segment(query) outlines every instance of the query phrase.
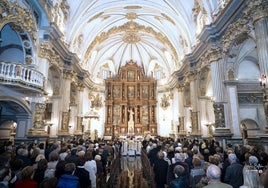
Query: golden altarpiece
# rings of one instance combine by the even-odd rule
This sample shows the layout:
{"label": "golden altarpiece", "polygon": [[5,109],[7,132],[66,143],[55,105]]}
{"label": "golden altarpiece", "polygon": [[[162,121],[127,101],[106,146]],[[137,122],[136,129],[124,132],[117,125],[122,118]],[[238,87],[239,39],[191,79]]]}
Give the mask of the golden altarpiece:
{"label": "golden altarpiece", "polygon": [[145,76],[142,68],[138,66],[135,62],[129,60],[126,65],[120,68],[118,75],[106,79],[106,97],[105,104],[106,108],[105,131],[104,135],[109,136],[136,135],[141,135],[149,132],[152,136],[157,134],[156,105],[157,105],[156,96],[156,81],[153,77],[149,77]]}

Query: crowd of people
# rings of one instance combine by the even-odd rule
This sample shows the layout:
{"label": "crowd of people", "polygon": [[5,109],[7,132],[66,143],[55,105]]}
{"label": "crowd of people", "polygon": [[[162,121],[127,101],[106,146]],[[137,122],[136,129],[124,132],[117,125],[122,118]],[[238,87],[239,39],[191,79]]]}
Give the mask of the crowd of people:
{"label": "crowd of people", "polygon": [[210,140],[206,139],[201,140],[195,139],[191,140],[185,138],[174,141],[172,138],[158,139],[160,138],[142,142],[143,146],[146,150],[152,168],[154,172],[154,177],[157,188],[189,188],[199,188],[203,187],[208,188],[268,188],[268,169],[266,173],[267,165],[268,155],[264,150],[262,146],[256,146],[232,144],[228,144],[224,150],[219,143],[213,139]]}
{"label": "crowd of people", "polygon": [[[144,139],[142,143],[142,148],[147,154],[153,172],[156,188],[197,188],[201,187],[210,188],[268,188],[268,172],[267,167],[268,155],[261,146],[240,145],[236,144],[232,145],[228,144],[224,150],[218,142],[213,139],[209,140],[188,139],[184,138],[175,140],[171,138],[158,138]],[[110,165],[113,159],[120,157],[122,144],[119,140],[110,141],[105,141],[101,140],[95,141],[79,139],[74,139],[66,142],[40,143],[39,144],[31,143],[26,144],[22,143],[16,146],[9,142],[0,147],[0,188],[19,188],[23,187],[32,188],[105,188]]]}
{"label": "crowd of people", "polygon": [[1,154],[0,157],[0,188],[23,188],[21,187],[30,188],[101,188],[105,187],[106,178],[109,170],[109,163],[114,159],[115,151],[119,151],[115,147],[117,143],[110,144],[109,142],[99,141],[94,141],[79,139],[75,139],[66,142],[42,143],[38,144],[32,143],[27,144],[22,143],[15,147],[13,146],[12,142],[6,143],[0,149]]}

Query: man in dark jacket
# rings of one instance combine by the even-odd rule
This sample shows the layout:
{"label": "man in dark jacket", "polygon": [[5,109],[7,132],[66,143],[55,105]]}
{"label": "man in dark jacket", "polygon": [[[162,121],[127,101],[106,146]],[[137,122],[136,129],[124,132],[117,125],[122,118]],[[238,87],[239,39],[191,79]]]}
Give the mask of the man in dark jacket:
{"label": "man in dark jacket", "polygon": [[237,163],[237,158],[235,154],[233,153],[232,153],[228,155],[228,159],[230,163],[231,164],[227,167],[226,172],[224,178],[224,182],[233,186],[233,188],[238,188],[243,185],[243,166],[241,164]]}
{"label": "man in dark jacket", "polygon": [[161,151],[159,151],[157,155],[158,155],[158,159],[155,162],[153,168],[155,176],[156,187],[159,188],[164,188],[166,183],[168,182],[166,180],[168,168],[168,162],[164,160],[164,153]]}

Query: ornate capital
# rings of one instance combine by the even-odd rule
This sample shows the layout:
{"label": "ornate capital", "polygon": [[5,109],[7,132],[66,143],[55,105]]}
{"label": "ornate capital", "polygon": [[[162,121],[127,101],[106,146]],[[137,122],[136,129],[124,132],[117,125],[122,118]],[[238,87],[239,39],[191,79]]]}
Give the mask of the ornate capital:
{"label": "ornate capital", "polygon": [[48,42],[42,42],[40,46],[39,52],[39,56],[40,58],[44,58],[48,60],[51,63],[57,65],[62,66],[63,64],[61,60],[59,55],[57,55]]}
{"label": "ornate capital", "polygon": [[73,79],[74,75],[75,77],[75,72],[73,70],[69,70],[65,69],[63,71],[63,77],[66,79],[71,79],[69,80]]}
{"label": "ornate capital", "polygon": [[217,61],[222,58],[222,51],[218,46],[217,48],[208,50],[208,51],[205,56],[205,57],[207,60],[207,61],[211,63],[212,62]]}
{"label": "ornate capital", "polygon": [[184,83],[181,83],[177,84],[176,89],[177,87],[178,92],[184,92],[185,87]]}
{"label": "ornate capital", "polygon": [[78,82],[77,88],[79,92],[80,90],[82,92],[84,90],[85,86],[85,84]]}
{"label": "ornate capital", "polygon": [[224,47],[224,51],[227,51],[233,43],[237,45],[240,44],[245,40],[247,39],[249,33],[251,28],[250,28],[249,24],[248,24],[250,20],[249,20],[246,15],[245,17],[240,18],[235,22],[234,23],[229,25],[223,37],[222,38],[222,42]]}
{"label": "ornate capital", "polygon": [[252,15],[250,16],[253,18],[253,22],[255,22],[263,18],[268,18],[268,1],[266,0],[253,0],[255,1],[251,1],[249,4],[247,12]]}

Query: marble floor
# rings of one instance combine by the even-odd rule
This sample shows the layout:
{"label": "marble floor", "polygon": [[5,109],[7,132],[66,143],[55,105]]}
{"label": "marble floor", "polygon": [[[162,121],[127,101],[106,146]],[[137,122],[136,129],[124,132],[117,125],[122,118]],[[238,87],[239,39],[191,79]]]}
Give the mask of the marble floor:
{"label": "marble floor", "polygon": [[120,161],[121,163],[121,167],[122,171],[134,172],[136,170],[141,170],[142,168],[141,157],[139,156],[134,156],[136,157],[130,156],[132,157],[128,156],[123,156]]}

